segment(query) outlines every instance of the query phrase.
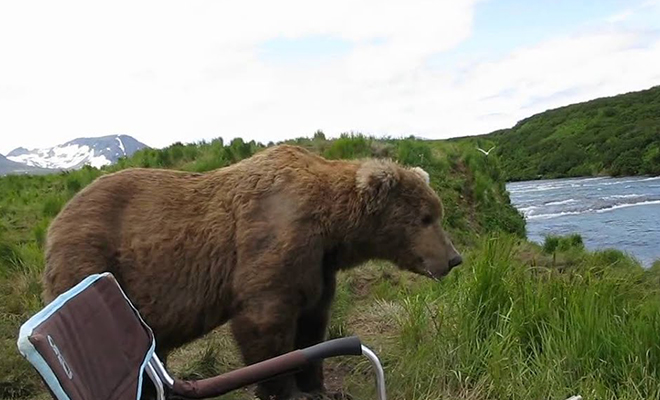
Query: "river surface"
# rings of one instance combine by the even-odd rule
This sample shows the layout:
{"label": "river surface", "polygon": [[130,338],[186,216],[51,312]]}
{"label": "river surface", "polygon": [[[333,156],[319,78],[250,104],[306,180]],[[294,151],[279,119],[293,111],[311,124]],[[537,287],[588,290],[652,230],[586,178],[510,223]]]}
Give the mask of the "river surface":
{"label": "river surface", "polygon": [[562,235],[573,233],[580,233],[588,249],[616,248],[630,254],[647,267],[660,258],[660,177],[626,177],[620,178],[598,177],[589,178],[546,180],[518,182],[507,184],[512,202],[525,216],[527,223],[528,239],[540,243],[544,242],[544,236],[549,234]]}

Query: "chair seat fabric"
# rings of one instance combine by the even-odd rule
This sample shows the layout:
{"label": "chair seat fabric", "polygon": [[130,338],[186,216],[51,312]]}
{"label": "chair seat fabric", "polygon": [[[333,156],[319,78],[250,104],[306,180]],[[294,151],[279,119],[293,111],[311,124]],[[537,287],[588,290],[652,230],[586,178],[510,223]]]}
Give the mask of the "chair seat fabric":
{"label": "chair seat fabric", "polygon": [[59,400],[136,400],[140,398],[146,365],[155,351],[155,339],[152,331],[139,314],[111,273],[91,275],[58,297],[22,325],[17,343],[19,351],[36,369],[54,397]]}

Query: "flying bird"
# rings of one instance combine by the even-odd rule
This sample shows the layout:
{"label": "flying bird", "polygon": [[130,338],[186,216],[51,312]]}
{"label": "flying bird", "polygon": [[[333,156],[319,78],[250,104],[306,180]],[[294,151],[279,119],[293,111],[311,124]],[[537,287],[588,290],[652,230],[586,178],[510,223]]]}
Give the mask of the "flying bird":
{"label": "flying bird", "polygon": [[485,151],[479,147],[476,148],[483,153],[484,153],[487,157],[491,151],[496,147],[494,145],[492,148],[487,151]]}

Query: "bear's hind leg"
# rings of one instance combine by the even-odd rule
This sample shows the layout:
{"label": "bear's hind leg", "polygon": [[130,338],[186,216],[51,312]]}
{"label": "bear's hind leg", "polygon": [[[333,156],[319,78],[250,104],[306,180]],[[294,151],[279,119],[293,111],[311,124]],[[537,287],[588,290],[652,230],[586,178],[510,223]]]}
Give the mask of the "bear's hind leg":
{"label": "bear's hind leg", "polygon": [[[334,272],[325,277],[325,284],[321,299],[317,305],[311,310],[305,312],[298,320],[296,338],[296,349],[308,347],[319,343],[325,340],[330,317],[330,311],[335,292],[336,282]],[[323,361],[317,361],[307,368],[296,374],[296,382],[299,389],[304,392],[312,394],[314,398],[339,399],[350,399],[350,396],[341,392],[328,392],[325,387],[324,380]]]}
{"label": "bear's hind leg", "polygon": [[[318,310],[319,314],[312,314],[303,316],[299,320],[295,347],[299,349],[311,346],[319,343],[324,340],[327,323],[327,316],[330,314],[325,310]],[[323,361],[316,361],[311,365],[295,375],[297,385],[302,391],[311,393],[324,391]]]}
{"label": "bear's hind leg", "polygon": [[[294,350],[295,333],[297,316],[296,307],[282,300],[282,297],[274,296],[251,300],[231,322],[231,330],[243,356],[244,364],[250,365]],[[256,392],[257,397],[263,400],[282,400],[291,398],[298,394],[294,376],[284,376],[258,384]]]}
{"label": "bear's hind leg", "polygon": [[[321,299],[317,305],[312,309],[305,312],[299,319],[297,325],[296,340],[295,347],[299,349],[311,346],[322,342],[325,338],[330,316],[330,309],[335,290],[335,283],[334,276],[326,280]],[[315,393],[324,392],[323,361],[317,361],[307,368],[296,374],[296,381],[299,388],[305,392]]]}

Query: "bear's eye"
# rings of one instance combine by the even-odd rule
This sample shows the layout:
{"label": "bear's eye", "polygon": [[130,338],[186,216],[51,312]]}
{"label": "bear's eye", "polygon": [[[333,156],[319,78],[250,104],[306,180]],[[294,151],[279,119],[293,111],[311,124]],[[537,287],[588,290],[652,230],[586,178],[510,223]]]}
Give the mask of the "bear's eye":
{"label": "bear's eye", "polygon": [[422,224],[426,226],[431,224],[433,221],[433,219],[431,215],[425,215],[422,219]]}

